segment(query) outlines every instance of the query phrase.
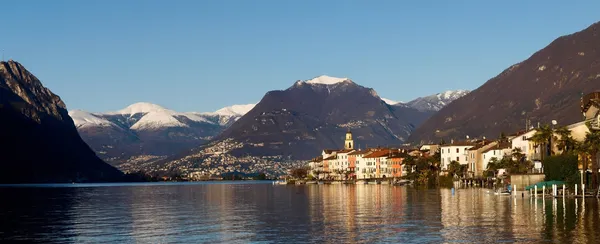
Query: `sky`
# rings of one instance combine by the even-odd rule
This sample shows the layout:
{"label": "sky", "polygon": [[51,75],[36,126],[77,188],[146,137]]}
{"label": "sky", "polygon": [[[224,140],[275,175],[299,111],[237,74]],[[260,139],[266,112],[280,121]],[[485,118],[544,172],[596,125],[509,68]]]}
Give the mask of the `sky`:
{"label": "sky", "polygon": [[258,102],[267,91],[287,89],[297,80],[306,80],[321,75],[349,78],[361,85],[375,89],[381,97],[402,101],[453,89],[475,89],[511,65],[522,61],[560,36],[579,31],[600,20],[600,1],[516,1],[443,0],[401,1],[305,0],[301,1],[273,0],[195,0],[155,1],[151,0],[105,1],[45,1],[1,1],[3,25],[0,29],[0,50],[6,59],[11,58],[21,63],[64,101],[69,109],[80,109],[93,112],[115,111],[135,102],[150,102],[178,111],[213,111],[225,106]]}

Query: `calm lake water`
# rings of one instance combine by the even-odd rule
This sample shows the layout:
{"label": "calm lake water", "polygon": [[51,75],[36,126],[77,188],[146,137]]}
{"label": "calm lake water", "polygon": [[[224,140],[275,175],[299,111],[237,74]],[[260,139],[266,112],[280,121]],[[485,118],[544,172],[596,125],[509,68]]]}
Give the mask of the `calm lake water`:
{"label": "calm lake water", "polygon": [[0,241],[25,240],[41,242],[78,243],[269,243],[433,243],[456,242],[479,243],[495,242],[556,243],[600,243],[600,215],[598,199],[537,199],[492,195],[485,188],[459,189],[454,194],[448,189],[417,189],[406,187],[383,185],[331,185],[275,186],[268,182],[244,182],[240,183],[206,183],[55,185],[20,187],[0,187]]}

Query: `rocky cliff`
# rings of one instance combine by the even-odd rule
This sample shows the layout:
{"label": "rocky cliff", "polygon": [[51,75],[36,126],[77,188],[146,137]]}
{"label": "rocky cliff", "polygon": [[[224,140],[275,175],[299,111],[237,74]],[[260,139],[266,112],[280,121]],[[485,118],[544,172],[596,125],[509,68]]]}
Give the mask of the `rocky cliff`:
{"label": "rocky cliff", "polygon": [[48,89],[32,74],[16,61],[0,62],[0,142],[0,182],[5,183],[69,182],[90,182],[120,180],[122,173],[99,159],[96,155],[80,137],[63,101]]}

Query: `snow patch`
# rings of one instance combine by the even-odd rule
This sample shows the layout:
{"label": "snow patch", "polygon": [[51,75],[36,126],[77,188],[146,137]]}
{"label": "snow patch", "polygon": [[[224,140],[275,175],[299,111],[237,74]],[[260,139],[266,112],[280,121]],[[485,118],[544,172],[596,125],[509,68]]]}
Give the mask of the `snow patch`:
{"label": "snow patch", "polygon": [[312,84],[319,84],[330,85],[340,83],[344,81],[349,80],[348,78],[341,78],[333,77],[325,75],[322,75],[306,81],[305,82],[305,83]]}
{"label": "snow patch", "polygon": [[222,108],[214,112],[214,114],[225,116],[242,116],[249,112],[250,110],[254,108],[256,104],[246,104],[242,105],[235,105],[227,107]]}
{"label": "snow patch", "polygon": [[71,117],[74,122],[74,123],[78,128],[83,127],[96,126],[105,127],[116,126],[115,124],[105,119],[99,117],[91,113],[80,110],[73,110],[68,112],[69,116]]}
{"label": "snow patch", "polygon": [[115,113],[124,115],[127,114],[132,115],[140,113],[161,112],[165,112],[173,114],[177,112],[170,110],[169,110],[159,105],[154,104],[145,102],[139,102],[131,105]]}
{"label": "snow patch", "polygon": [[188,125],[182,123],[170,114],[170,113],[162,111],[152,111],[154,112],[149,112],[145,115],[136,123],[130,127],[130,129],[137,130],[150,129],[154,129],[164,127],[188,127]]}
{"label": "snow patch", "polygon": [[396,101],[389,99],[385,98],[381,98],[381,100],[382,100],[389,105],[394,105],[399,103],[403,103],[400,101]]}

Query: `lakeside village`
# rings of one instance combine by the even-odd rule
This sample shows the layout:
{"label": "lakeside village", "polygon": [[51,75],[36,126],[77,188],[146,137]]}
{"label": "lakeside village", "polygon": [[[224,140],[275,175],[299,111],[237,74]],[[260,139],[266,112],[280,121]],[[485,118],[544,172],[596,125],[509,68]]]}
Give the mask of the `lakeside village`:
{"label": "lakeside village", "polygon": [[600,92],[593,92],[581,98],[581,111],[585,117],[582,122],[564,126],[557,126],[556,120],[549,125],[526,126],[527,130],[521,131],[507,136],[503,134],[495,140],[477,139],[453,140],[436,144],[428,144],[415,148],[378,148],[356,149],[351,130],[346,133],[343,149],[336,150],[328,149],[323,150],[320,156],[310,160],[307,168],[299,168],[291,170],[284,184],[303,184],[307,183],[330,184],[413,184],[443,186],[465,185],[474,186],[494,187],[506,193],[516,187],[516,191],[549,189],[553,185],[564,186],[569,194],[575,193],[578,188],[588,195],[599,195],[598,182],[600,142]]}

